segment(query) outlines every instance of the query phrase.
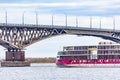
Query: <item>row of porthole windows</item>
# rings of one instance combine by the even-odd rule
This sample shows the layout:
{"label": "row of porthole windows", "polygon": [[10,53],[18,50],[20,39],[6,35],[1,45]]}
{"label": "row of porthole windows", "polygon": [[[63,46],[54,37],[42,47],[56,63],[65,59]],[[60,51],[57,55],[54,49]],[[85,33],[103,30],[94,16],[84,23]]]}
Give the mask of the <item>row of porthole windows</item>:
{"label": "row of porthole windows", "polygon": [[108,50],[110,51],[106,50],[100,50],[99,49],[98,54],[106,54],[104,53],[108,54],[107,53],[111,54],[116,53],[120,53],[120,50]]}
{"label": "row of porthole windows", "polygon": [[87,51],[72,51],[68,52],[68,54],[87,54],[89,52]]}
{"label": "row of porthole windows", "polygon": [[116,58],[120,59],[120,55],[103,55],[105,56],[100,55],[96,57],[98,57],[98,59],[109,59],[107,58],[111,59],[109,58],[113,59]]}
{"label": "row of porthole windows", "polygon": [[120,45],[113,45],[111,46],[98,46],[98,49],[120,49]]}
{"label": "row of porthole windows", "polygon": [[120,62],[120,59],[113,59],[107,60],[109,59],[105,60],[72,60],[69,62]]}

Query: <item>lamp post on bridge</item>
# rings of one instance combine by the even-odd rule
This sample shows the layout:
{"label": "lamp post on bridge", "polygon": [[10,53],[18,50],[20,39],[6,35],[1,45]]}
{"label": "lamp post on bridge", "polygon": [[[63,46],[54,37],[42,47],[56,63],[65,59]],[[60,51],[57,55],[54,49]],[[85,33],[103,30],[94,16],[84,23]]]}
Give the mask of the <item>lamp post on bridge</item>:
{"label": "lamp post on bridge", "polygon": [[7,13],[7,9],[5,12],[5,21],[7,25],[7,15],[8,17]]}
{"label": "lamp post on bridge", "polygon": [[116,27],[115,22],[115,15],[113,18],[113,30],[115,30],[115,25]]}
{"label": "lamp post on bridge", "polygon": [[[24,24],[25,18],[25,12],[27,11],[24,11],[22,15],[22,24]],[[35,14],[36,12],[36,25],[38,25],[38,12],[36,10]]]}
{"label": "lamp post on bridge", "polygon": [[53,21],[53,14],[52,16],[52,28],[54,24]]}
{"label": "lamp post on bridge", "polygon": [[90,28],[92,28],[92,16],[90,16]]}
{"label": "lamp post on bridge", "polygon": [[101,28],[101,16],[100,18],[100,30]]}
{"label": "lamp post on bridge", "polygon": [[36,25],[38,25],[38,12],[36,10]]}
{"label": "lamp post on bridge", "polygon": [[66,18],[65,22],[67,28],[67,15],[65,13],[65,20]]}
{"label": "lamp post on bridge", "polygon": [[76,27],[78,27],[78,19],[76,15]]}
{"label": "lamp post on bridge", "polygon": [[22,24],[24,24],[24,16],[25,10],[22,15]]}

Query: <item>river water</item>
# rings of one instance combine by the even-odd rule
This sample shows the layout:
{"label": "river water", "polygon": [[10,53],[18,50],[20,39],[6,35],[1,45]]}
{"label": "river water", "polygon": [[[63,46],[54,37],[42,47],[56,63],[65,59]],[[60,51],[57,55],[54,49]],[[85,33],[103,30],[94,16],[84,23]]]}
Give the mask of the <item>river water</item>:
{"label": "river water", "polygon": [[55,64],[31,64],[31,67],[0,67],[0,80],[120,80],[120,68],[60,68],[55,65]]}

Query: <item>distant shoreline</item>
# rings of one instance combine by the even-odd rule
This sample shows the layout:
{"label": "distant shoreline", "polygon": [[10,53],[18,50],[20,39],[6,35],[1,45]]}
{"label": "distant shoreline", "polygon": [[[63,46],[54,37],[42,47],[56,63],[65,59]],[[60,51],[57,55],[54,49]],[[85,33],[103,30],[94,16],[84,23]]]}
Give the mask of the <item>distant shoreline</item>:
{"label": "distant shoreline", "polygon": [[26,58],[26,62],[27,61],[31,63],[55,63],[56,59],[57,58]]}

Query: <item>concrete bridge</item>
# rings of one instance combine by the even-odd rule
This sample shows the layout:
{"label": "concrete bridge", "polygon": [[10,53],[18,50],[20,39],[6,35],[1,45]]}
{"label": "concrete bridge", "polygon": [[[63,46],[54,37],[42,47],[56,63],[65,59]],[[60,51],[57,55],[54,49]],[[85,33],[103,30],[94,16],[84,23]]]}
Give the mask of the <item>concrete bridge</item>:
{"label": "concrete bridge", "polygon": [[50,25],[38,25],[22,24],[11,24],[1,23],[0,26],[0,45],[6,48],[7,49],[6,54],[6,61],[24,61],[25,59],[24,54],[25,56],[23,49],[26,47],[31,45],[36,42],[52,37],[65,34],[78,35],[87,36],[91,36],[100,37],[104,39],[108,39],[118,43],[120,43],[120,30],[109,29],[93,28],[89,27],[91,28],[80,27],[70,26],[66,26]]}

